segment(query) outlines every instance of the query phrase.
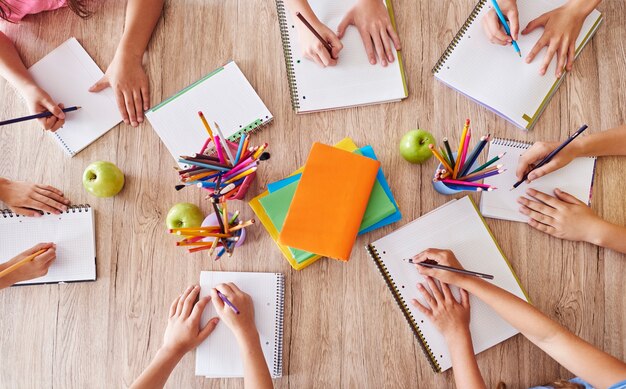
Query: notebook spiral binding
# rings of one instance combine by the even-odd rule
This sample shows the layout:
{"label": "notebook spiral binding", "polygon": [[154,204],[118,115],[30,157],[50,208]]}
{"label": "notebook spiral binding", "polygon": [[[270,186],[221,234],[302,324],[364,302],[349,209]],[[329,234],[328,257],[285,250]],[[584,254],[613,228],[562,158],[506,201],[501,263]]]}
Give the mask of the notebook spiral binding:
{"label": "notebook spiral binding", "polygon": [[423,336],[421,331],[406,303],[400,293],[395,283],[391,277],[386,267],[382,261],[376,248],[370,243],[366,248],[384,279],[396,302],[402,311],[413,332],[430,364],[433,370],[438,373],[441,372],[441,368],[439,364],[436,360],[429,345]]}
{"label": "notebook spiral binding", "polygon": [[[87,210],[91,208],[89,204],[81,204],[69,206],[67,211],[60,213],[65,214],[81,212],[87,212]],[[24,216],[13,213],[10,209],[0,209],[0,215],[4,218],[11,218],[15,217],[18,218],[23,217],[21,218],[25,218],[28,216]],[[52,213],[46,212],[44,213],[49,215]]]}
{"label": "notebook spiral binding", "polygon": [[260,130],[268,125],[273,121],[273,117],[266,121],[262,119],[257,119],[251,124],[246,127],[239,130],[234,134],[227,138],[229,141],[233,142],[238,140],[242,137],[244,133],[249,134],[254,133]]}
{"label": "notebook spiral binding", "polygon": [[59,135],[59,134],[55,132],[53,134],[64,148],[70,155],[70,156],[74,156],[76,153],[71,149],[69,147]]}
{"label": "notebook spiral binding", "polygon": [[293,65],[293,55],[290,44],[287,19],[285,5],[283,0],[276,0],[276,5],[283,48],[290,91],[292,107],[295,112],[300,108],[299,99]]}
{"label": "notebook spiral binding", "polygon": [[280,273],[276,273],[277,280],[276,303],[276,313],[275,322],[277,327],[275,330],[276,336],[274,348],[274,356],[273,377],[282,377],[282,373],[283,339],[284,308],[284,275]]}
{"label": "notebook spiral binding", "polygon": [[527,149],[533,145],[530,143],[525,142],[506,138],[494,138],[491,143],[495,145],[497,145],[516,148],[523,149]]}
{"label": "notebook spiral binding", "polygon": [[480,0],[475,7],[469,16],[459,30],[451,42],[433,68],[431,73],[436,73],[440,71],[443,66],[460,41],[467,31],[469,27],[476,19],[479,13],[485,5],[487,0]]}

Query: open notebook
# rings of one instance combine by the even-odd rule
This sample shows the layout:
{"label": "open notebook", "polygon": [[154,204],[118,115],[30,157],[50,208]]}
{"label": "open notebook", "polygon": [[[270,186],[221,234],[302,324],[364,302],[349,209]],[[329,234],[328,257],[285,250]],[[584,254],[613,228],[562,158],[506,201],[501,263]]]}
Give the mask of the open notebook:
{"label": "open notebook", "polygon": [[27,217],[16,215],[7,210],[0,210],[0,235],[2,239],[0,246],[0,262],[4,263],[24,251],[39,243],[46,242],[57,243],[57,258],[50,267],[47,275],[39,278],[18,283],[22,285],[82,281],[92,281],[96,279],[96,264],[94,212],[89,205],[70,206],[68,210],[59,215],[45,214],[40,217]]}
{"label": "open notebook", "polygon": [[201,110],[215,133],[214,122],[218,124],[225,137],[231,140],[237,139],[244,133],[255,131],[271,121],[274,118],[235,62],[231,61],[222,67],[215,70],[151,109],[145,115],[169,151],[176,160],[182,155],[188,155],[199,152],[208,137],[208,134],[197,113]]}
{"label": "open notebook", "polygon": [[[251,296],[254,305],[255,321],[259,334],[262,348],[270,373],[274,379],[282,376],[282,359],[284,292],[284,276],[279,273],[227,272],[212,272],[204,271],[200,273],[201,298],[210,294],[210,289],[222,283],[233,282],[243,291]],[[210,336],[199,345],[196,351],[196,375],[214,378],[243,377],[243,367],[238,344],[232,332],[225,323],[220,322]],[[217,316],[212,304],[208,304],[202,315],[201,326],[204,327],[210,318]]]}
{"label": "open notebook", "polygon": [[[420,344],[432,367],[437,372],[442,372],[451,367],[451,360],[445,340],[432,323],[410,303],[414,297],[424,304],[425,302],[415,286],[417,282],[425,281],[412,264],[403,261],[429,248],[451,249],[464,267],[470,270],[494,275],[492,283],[527,301],[527,297],[512,269],[494,239],[490,231],[470,198],[466,196],[448,203],[367,246],[368,250]],[[475,354],[479,353],[519,333],[482,301],[470,294],[471,315],[470,328]],[[453,292],[459,301],[460,296],[457,288],[453,287]]]}
{"label": "open notebook", "polygon": [[486,217],[523,222],[528,220],[527,216],[519,212],[519,206],[516,199],[521,196],[529,197],[525,193],[527,188],[532,188],[553,195],[554,189],[558,188],[571,194],[583,202],[589,203],[591,199],[591,193],[594,175],[596,159],[591,157],[577,158],[566,166],[534,181],[529,184],[523,183],[517,188],[511,191],[513,184],[517,182],[516,170],[520,156],[533,144],[518,141],[495,138],[490,142],[488,160],[502,153],[507,153],[496,163],[503,164],[507,170],[503,173],[485,179],[483,183],[495,186],[500,189],[490,192],[482,192],[480,205],[481,213]]}
{"label": "open notebook", "polygon": [[[276,0],[277,9],[293,109],[298,113],[303,113],[402,100],[408,96],[401,56],[394,48],[394,62],[385,67],[370,64],[358,30],[353,26],[349,26],[342,41],[343,47],[336,66],[324,68],[303,56],[295,24],[302,22],[293,18],[291,13],[286,7],[284,0]],[[334,0],[310,0],[309,4],[322,23],[335,32],[344,15],[352,8],[356,0],[338,1]],[[391,2],[385,2],[393,22],[393,14]]]}
{"label": "open notebook", "polygon": [[[538,71],[546,51],[545,47],[530,64],[525,63],[525,58],[542,34],[544,29],[540,28],[527,35],[519,35],[518,43],[522,55],[521,59],[512,47],[491,44],[485,35],[481,22],[482,18],[490,9],[491,0],[480,0],[466,21],[434,67],[433,72],[437,79],[502,116],[521,129],[531,130],[565,76],[556,79],[555,74],[557,58],[553,59],[544,76],[539,75]],[[517,0],[521,30],[533,19],[563,4],[566,0]],[[602,20],[602,14],[595,9],[586,19],[576,42],[576,55],[578,55],[597,30]]]}
{"label": "open notebook", "polygon": [[109,88],[97,93],[92,93],[87,90],[102,77],[103,73],[89,55],[75,38],[70,38],[28,69],[30,73],[38,85],[48,92],[54,101],[61,103],[66,107],[75,106],[83,107],[77,111],[66,113],[66,121],[64,127],[49,135],[55,138],[68,155],[73,156],[95,141],[119,123],[122,119],[118,109],[113,90]]}

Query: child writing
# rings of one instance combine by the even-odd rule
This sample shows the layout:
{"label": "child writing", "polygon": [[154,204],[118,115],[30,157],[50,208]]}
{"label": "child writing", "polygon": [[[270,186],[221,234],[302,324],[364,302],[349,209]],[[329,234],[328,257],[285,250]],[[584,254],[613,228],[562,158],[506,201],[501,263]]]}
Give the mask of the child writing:
{"label": "child writing", "polygon": [[5,263],[0,263],[0,273],[23,259],[43,249],[47,250],[15,270],[1,277],[0,278],[0,289],[3,289],[16,283],[41,277],[47,274],[49,268],[56,258],[56,245],[53,243],[41,243],[21,253],[12,259]]}
{"label": "child writing", "polygon": [[[416,286],[425,299],[427,304],[420,303],[415,299],[411,302],[421,313],[428,317],[443,335],[450,350],[455,380],[457,388],[486,388],[476,362],[469,330],[469,292],[487,304],[505,320],[522,333],[527,339],[540,348],[565,368],[581,378],[576,382],[586,382],[596,388],[626,389],[626,364],[581,339],[531,305],[508,292],[482,279],[453,272],[428,268],[416,265],[417,271],[425,277],[430,291],[422,283]],[[419,262],[429,259],[435,260],[440,264],[461,269],[462,267],[451,251],[431,248],[415,256],[412,260]],[[449,285],[461,287],[461,302],[457,302],[450,290]],[[434,280],[440,280],[441,290]]]}
{"label": "child writing", "polygon": [[[574,241],[583,241],[618,251],[626,254],[626,227],[613,224],[605,221],[599,217],[584,203],[569,194],[558,189],[554,190],[554,196],[529,188],[526,193],[532,198],[519,197],[520,212],[530,217],[529,223],[532,227],[556,237]],[[622,155],[626,155],[626,124],[607,131],[580,137],[573,141],[554,157],[549,163],[531,172],[528,177],[531,182],[570,163],[574,159],[580,157]],[[537,142],[521,156],[516,173],[519,180],[534,165],[561,144],[558,142]]]}
{"label": "child writing", "polygon": [[48,212],[54,214],[59,214],[67,210],[67,206],[70,202],[61,191],[51,186],[45,185],[40,185],[19,181],[13,181],[0,177],[0,200],[14,213],[25,216],[41,216],[41,212]]}
{"label": "child writing", "polygon": [[[287,0],[288,7],[291,12],[300,40],[300,45],[305,57],[324,67],[336,65],[339,54],[343,47],[341,41],[348,26],[353,25],[359,30],[370,64],[375,65],[378,59],[383,67],[394,61],[392,43],[396,50],[401,50],[400,39],[394,29],[387,9],[382,0],[357,0],[356,4],[348,12],[338,26],[336,33],[321,22],[311,8],[307,0]],[[298,11],[332,47],[332,52],[328,52],[324,46],[295,15]]]}
{"label": "child writing", "polygon": [[[164,336],[163,344],[148,367],[131,386],[132,389],[146,389],[163,388],[171,372],[186,353],[194,349],[208,337],[221,320],[230,328],[237,339],[243,360],[245,388],[271,389],[273,385],[270,375],[262,350],[254,319],[254,308],[251,297],[242,291],[233,283],[219,285],[211,290],[211,295],[196,301],[200,292],[198,285],[188,287],[170,306],[168,323]],[[210,300],[220,317],[214,317],[210,319],[204,328],[200,328],[201,315]],[[232,309],[224,304],[218,295],[218,291],[224,294],[239,310],[240,314],[234,313]]]}
{"label": "child writing", "polygon": [[[544,75],[554,56],[557,56],[556,77],[560,77],[564,69],[571,71],[576,52],[575,44],[585,19],[599,4],[601,0],[568,0],[564,5],[544,14],[533,20],[521,31],[522,35],[528,34],[540,27],[544,27],[544,32],[531,50],[526,56],[525,61],[530,64],[536,56],[546,46],[547,51],[543,59],[539,72]],[[510,25],[511,36],[507,35],[494,9],[490,10],[484,17],[482,21],[485,32],[491,43],[502,45],[512,45],[512,40],[519,40],[519,25],[517,0],[498,0],[497,3]]]}
{"label": "child writing", "polygon": [[[135,127],[144,121],[143,112],[150,107],[150,93],[148,79],[142,66],[142,58],[162,10],[163,0],[128,0],[124,31],[115,55],[104,76],[88,90],[95,93],[111,86],[115,93],[119,110],[125,123]],[[48,111],[55,115],[38,121],[45,130],[55,131],[62,127],[65,121],[62,102],[55,102],[48,93],[37,85],[29,73],[10,39],[0,30],[0,75],[16,88],[24,99],[29,110],[32,114]],[[0,18],[9,22],[17,23],[26,15],[59,8],[67,6],[80,17],[87,17],[89,13],[84,4],[85,0],[50,0],[44,1],[0,0]]]}

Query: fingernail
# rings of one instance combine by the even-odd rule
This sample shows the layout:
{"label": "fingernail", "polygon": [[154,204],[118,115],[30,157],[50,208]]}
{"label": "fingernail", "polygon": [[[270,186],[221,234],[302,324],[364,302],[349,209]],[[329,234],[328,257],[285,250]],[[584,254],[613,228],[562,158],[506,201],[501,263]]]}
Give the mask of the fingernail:
{"label": "fingernail", "polygon": [[135,127],[139,124],[135,121],[133,121],[131,125],[134,127]]}
{"label": "fingernail", "polygon": [[61,114],[59,116],[60,119],[65,119],[65,115],[64,112],[61,112]]}
{"label": "fingernail", "polygon": [[127,124],[129,124],[129,120],[125,119],[124,118],[124,123]]}
{"label": "fingernail", "polygon": [[528,175],[527,179],[531,181],[535,179],[536,178],[536,174],[532,174],[532,173]]}
{"label": "fingernail", "polygon": [[144,119],[143,118],[139,118],[138,121],[140,123],[142,123]]}
{"label": "fingernail", "polygon": [[375,63],[376,65],[376,60],[372,58],[370,60],[370,64],[374,65]]}
{"label": "fingernail", "polygon": [[65,205],[66,204],[70,204],[70,201],[68,200],[64,200]]}

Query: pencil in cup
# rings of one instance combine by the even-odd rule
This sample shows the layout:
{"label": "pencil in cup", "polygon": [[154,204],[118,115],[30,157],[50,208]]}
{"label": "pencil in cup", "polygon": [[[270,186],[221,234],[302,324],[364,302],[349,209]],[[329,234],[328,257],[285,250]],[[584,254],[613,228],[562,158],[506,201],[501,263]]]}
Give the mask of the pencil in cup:
{"label": "pencil in cup", "polygon": [[[464,191],[476,191],[475,189],[467,187],[468,188],[462,188],[458,186],[447,184],[441,180],[443,179],[440,174],[439,179],[433,181],[433,187],[438,193],[446,195],[451,195],[460,193]],[[437,168],[433,177],[437,179],[437,170],[446,170],[447,178],[451,178],[452,177],[451,173],[443,164],[439,164]],[[457,160],[457,154],[453,152],[453,158]],[[473,166],[476,165],[475,161]]]}

